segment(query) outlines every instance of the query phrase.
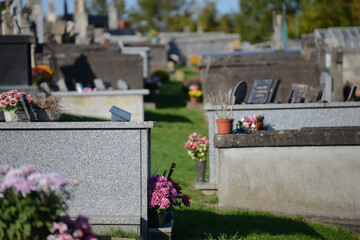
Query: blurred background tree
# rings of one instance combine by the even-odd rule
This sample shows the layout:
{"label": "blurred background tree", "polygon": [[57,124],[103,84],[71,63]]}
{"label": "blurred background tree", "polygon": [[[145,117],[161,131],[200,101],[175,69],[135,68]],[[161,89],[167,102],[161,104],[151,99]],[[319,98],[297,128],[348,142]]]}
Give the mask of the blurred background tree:
{"label": "blurred background tree", "polygon": [[135,24],[138,28],[144,32],[148,32],[151,28],[157,31],[174,31],[178,30],[182,31],[185,26],[191,27],[192,23],[191,10],[191,6],[195,0],[137,0],[137,7],[133,7],[129,12],[130,21]]}
{"label": "blurred background tree", "polygon": [[[85,0],[87,12],[91,15],[100,16],[104,16],[108,14],[108,5],[107,0]],[[124,15],[126,11],[125,10],[125,0],[115,0],[115,6],[118,11],[118,16],[120,17]]]}
{"label": "blurred background tree", "polygon": [[299,15],[299,33],[312,33],[314,29],[319,28],[355,26],[360,26],[360,1],[358,0],[302,0],[300,4],[301,9],[301,13]]}

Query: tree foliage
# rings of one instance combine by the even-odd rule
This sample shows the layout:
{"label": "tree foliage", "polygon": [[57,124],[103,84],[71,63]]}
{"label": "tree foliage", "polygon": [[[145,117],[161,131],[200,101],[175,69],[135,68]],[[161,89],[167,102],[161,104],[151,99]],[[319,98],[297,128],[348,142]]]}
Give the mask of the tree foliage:
{"label": "tree foliage", "polygon": [[299,33],[312,33],[316,28],[320,28],[354,26],[360,26],[360,0],[303,0],[300,5],[302,9],[301,13],[299,15]]}
{"label": "tree foliage", "polygon": [[[100,16],[104,16],[108,14],[108,9],[109,5],[107,2],[107,0],[86,0],[86,4],[87,12],[92,15]],[[125,0],[115,0],[115,6],[118,11],[119,16],[123,15],[125,12]]]}
{"label": "tree foliage", "polygon": [[137,0],[138,7],[131,9],[129,14],[131,21],[137,25],[139,29],[145,32],[151,29],[158,31],[169,31],[182,30],[186,26],[191,26],[192,22],[190,7],[194,0]]}
{"label": "tree foliage", "polygon": [[203,8],[202,12],[199,17],[198,21],[199,21],[202,27],[202,30],[206,32],[208,31],[212,31],[218,28],[218,21],[216,17],[217,13],[216,4],[214,1],[206,1],[205,7]]}
{"label": "tree foliage", "polygon": [[240,12],[239,14],[235,14],[235,20],[236,30],[241,34],[242,40],[250,41],[254,43],[257,42],[269,41],[273,33],[273,14],[282,14],[282,3],[285,3],[287,11],[287,17],[292,18],[299,9],[299,4],[300,0],[284,0],[286,1],[278,0],[239,0]]}

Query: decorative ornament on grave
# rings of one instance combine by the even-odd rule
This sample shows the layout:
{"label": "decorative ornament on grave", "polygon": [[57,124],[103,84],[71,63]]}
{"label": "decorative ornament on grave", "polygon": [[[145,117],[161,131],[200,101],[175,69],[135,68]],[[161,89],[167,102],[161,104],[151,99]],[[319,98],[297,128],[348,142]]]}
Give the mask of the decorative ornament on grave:
{"label": "decorative ornament on grave", "polygon": [[171,175],[172,175],[177,164],[173,163],[172,164],[169,171],[167,177],[166,176],[167,173],[165,169],[163,175],[159,175],[153,176],[148,179],[148,217],[149,227],[155,228],[159,228],[163,227],[168,224],[172,219],[172,209],[176,206],[181,207],[183,203],[186,207],[190,207],[190,200],[188,195],[182,193],[182,187],[178,184],[172,180]]}
{"label": "decorative ornament on grave", "polygon": [[198,177],[197,182],[205,182],[205,177],[206,161],[207,163],[206,157],[209,147],[209,140],[204,136],[202,137],[199,133],[195,132],[194,132],[188,136],[188,140],[185,143],[184,148],[188,150],[187,151],[188,155],[196,162],[196,165]]}
{"label": "decorative ornament on grave", "polygon": [[[0,110],[4,111],[5,121],[8,122],[28,122],[30,119],[29,113],[27,111],[28,104],[32,104],[32,96],[23,92],[19,92],[16,90],[12,90],[10,91],[1,93],[0,98]],[[27,105],[25,102],[23,101],[27,101]]]}

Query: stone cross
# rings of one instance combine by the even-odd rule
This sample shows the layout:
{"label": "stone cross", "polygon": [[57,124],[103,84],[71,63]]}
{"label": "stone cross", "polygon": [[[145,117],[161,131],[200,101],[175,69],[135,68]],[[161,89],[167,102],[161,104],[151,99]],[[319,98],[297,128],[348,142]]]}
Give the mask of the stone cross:
{"label": "stone cross", "polygon": [[109,29],[117,29],[118,27],[118,16],[117,9],[116,9],[114,0],[110,0],[110,4],[108,10],[108,21]]}
{"label": "stone cross", "polygon": [[54,23],[56,21],[56,17],[55,10],[53,3],[54,0],[48,0],[48,7],[49,11],[48,9],[47,21],[52,22],[50,23]]}

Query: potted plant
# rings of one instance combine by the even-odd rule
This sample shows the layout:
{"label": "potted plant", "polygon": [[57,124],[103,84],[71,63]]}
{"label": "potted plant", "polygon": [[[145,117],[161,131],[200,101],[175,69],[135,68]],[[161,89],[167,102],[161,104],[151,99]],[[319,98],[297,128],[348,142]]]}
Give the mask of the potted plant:
{"label": "potted plant", "polygon": [[264,121],[265,117],[262,115],[257,115],[259,116],[254,115],[252,116],[243,117],[240,121],[239,119],[237,126],[236,124],[236,133],[250,133],[253,131],[263,130],[265,129],[264,125]]}
{"label": "potted plant", "polygon": [[233,115],[234,97],[232,93],[232,89],[231,89],[226,93],[228,94],[224,94],[220,91],[219,90],[219,95],[216,99],[212,93],[209,100],[211,101],[218,119],[216,119],[218,134],[231,134],[232,132],[234,118],[233,120]]}
{"label": "potted plant", "polygon": [[7,122],[11,122],[28,121],[28,120],[25,113],[24,104],[23,105],[22,100],[21,96],[25,95],[27,99],[23,99],[26,100],[30,105],[32,102],[32,96],[29,94],[24,93],[26,92],[19,92],[16,90],[12,90],[10,91],[1,93],[0,98],[0,111],[1,109],[4,113],[6,123]]}
{"label": "potted plant", "polygon": [[205,182],[206,157],[209,147],[209,141],[205,136],[203,137],[198,133],[197,132],[193,132],[193,133],[189,135],[188,139],[183,147],[188,150],[187,152],[190,157],[194,160],[196,161],[196,165],[198,177],[197,182]]}
{"label": "potted plant", "polygon": [[190,85],[188,93],[190,102],[194,103],[198,103],[201,99],[202,95],[202,92],[197,85]]}
{"label": "potted plant", "polygon": [[153,176],[148,179],[148,198],[149,220],[149,227],[163,227],[166,222],[167,214],[171,211],[174,206],[181,206],[183,203],[186,207],[190,207],[190,203],[189,196],[181,192],[181,186],[172,180],[171,176],[176,165],[173,163],[166,178],[166,170],[163,175],[159,175]]}
{"label": "potted plant", "polygon": [[36,86],[37,86],[44,82],[50,82],[54,72],[49,66],[43,65],[37,65],[33,68],[32,69],[32,84]]}

